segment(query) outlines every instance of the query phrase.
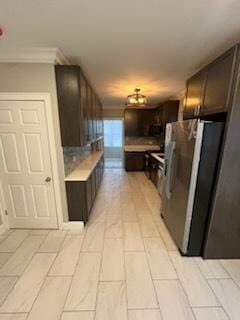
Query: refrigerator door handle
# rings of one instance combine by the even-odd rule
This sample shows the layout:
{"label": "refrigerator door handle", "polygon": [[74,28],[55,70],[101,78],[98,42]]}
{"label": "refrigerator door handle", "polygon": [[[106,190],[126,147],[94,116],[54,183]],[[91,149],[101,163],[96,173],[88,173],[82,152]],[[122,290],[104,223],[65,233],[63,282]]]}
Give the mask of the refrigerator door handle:
{"label": "refrigerator door handle", "polygon": [[167,176],[168,166],[168,159],[165,159],[164,168],[164,176]]}
{"label": "refrigerator door handle", "polygon": [[171,142],[171,146],[169,160],[166,167],[167,173],[167,177],[166,175],[167,180],[166,185],[166,195],[169,200],[171,198],[172,184],[173,176],[174,172],[173,168],[174,160],[175,147],[176,143],[175,142]]}

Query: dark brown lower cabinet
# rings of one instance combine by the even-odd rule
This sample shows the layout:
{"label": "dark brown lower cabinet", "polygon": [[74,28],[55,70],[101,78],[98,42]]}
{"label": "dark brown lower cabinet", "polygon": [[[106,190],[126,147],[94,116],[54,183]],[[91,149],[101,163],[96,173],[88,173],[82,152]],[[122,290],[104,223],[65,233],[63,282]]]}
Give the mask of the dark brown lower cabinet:
{"label": "dark brown lower cabinet", "polygon": [[128,171],[144,171],[145,167],[145,152],[125,152],[125,170]]}
{"label": "dark brown lower cabinet", "polygon": [[104,170],[104,161],[103,156],[99,161],[89,177],[86,181],[66,181],[66,187],[67,199],[68,207],[69,221],[82,221],[85,223],[88,221],[94,202],[96,196],[101,183],[102,178]]}
{"label": "dark brown lower cabinet", "polygon": [[85,196],[87,203],[87,217],[89,216],[92,206],[92,177],[90,174],[90,176],[87,180],[86,182],[81,182],[82,184],[86,184],[86,196]]}
{"label": "dark brown lower cabinet", "polygon": [[97,192],[96,187],[96,176],[97,166],[92,173],[91,175],[92,191],[92,203],[95,199],[96,195],[96,190]]}
{"label": "dark brown lower cabinet", "polygon": [[[87,182],[77,181],[67,181],[66,183],[67,201],[68,205],[69,221],[82,221],[86,222],[88,219],[88,214],[89,206],[92,204],[87,195]],[[91,199],[91,195],[90,193],[90,197]]]}

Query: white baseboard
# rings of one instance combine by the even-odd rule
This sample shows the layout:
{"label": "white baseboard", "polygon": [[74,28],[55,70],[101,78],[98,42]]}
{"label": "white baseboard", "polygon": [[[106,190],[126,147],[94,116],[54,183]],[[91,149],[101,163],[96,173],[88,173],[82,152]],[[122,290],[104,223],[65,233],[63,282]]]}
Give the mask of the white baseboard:
{"label": "white baseboard", "polygon": [[0,235],[4,233],[4,232],[8,230],[6,227],[7,226],[1,225],[0,228]]}
{"label": "white baseboard", "polygon": [[66,222],[62,223],[61,228],[63,230],[73,230],[80,231],[84,229],[84,223],[80,221],[69,221],[71,222]]}

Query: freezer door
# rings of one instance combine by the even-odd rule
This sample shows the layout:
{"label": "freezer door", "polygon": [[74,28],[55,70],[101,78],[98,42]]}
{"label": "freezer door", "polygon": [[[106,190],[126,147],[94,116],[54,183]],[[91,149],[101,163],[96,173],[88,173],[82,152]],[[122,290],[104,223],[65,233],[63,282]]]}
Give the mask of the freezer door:
{"label": "freezer door", "polygon": [[190,120],[171,124],[171,138],[166,142],[167,156],[167,164],[165,168],[163,206],[163,216],[169,230],[180,250],[184,253],[186,253],[190,229],[192,210],[194,200],[195,190],[200,156],[203,128],[204,124],[199,122],[196,120]]}

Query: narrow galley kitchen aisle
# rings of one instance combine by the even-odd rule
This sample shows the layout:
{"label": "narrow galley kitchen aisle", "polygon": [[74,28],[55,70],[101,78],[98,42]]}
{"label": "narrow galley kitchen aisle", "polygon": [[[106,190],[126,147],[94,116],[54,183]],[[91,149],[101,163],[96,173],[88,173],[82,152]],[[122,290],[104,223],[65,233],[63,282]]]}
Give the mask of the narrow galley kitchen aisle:
{"label": "narrow galley kitchen aisle", "polygon": [[121,169],[106,169],[101,187],[88,223],[83,233],[79,234],[73,231],[23,230],[12,231],[0,238],[0,320],[14,319],[21,320],[130,320],[239,320],[240,308],[240,260],[212,260],[204,261],[200,258],[187,258],[181,257],[160,217],[160,198],[153,184],[141,172],[127,173]]}

